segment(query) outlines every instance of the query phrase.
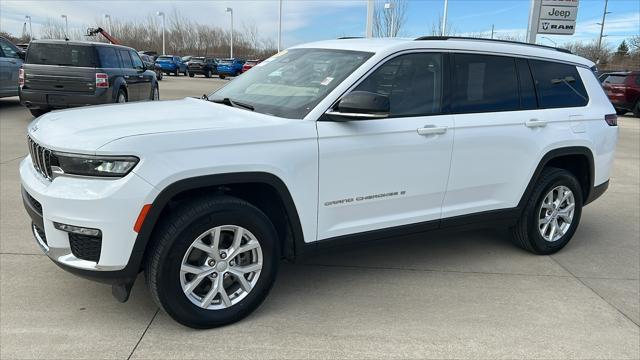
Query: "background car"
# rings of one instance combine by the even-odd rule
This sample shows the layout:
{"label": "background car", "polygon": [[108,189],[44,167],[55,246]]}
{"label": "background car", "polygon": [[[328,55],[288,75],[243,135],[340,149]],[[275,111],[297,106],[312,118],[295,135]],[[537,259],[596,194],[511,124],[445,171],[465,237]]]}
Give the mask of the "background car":
{"label": "background car", "polygon": [[109,103],[121,103],[131,101],[159,99],[159,89],[155,72],[147,69],[139,55],[134,49],[124,46],[82,41],[48,40],[37,40],[31,42],[25,61],[19,75],[20,87],[19,94],[21,103],[29,109],[34,116],[39,116],[52,109]]}
{"label": "background car", "polygon": [[190,61],[188,62],[189,76],[193,77],[197,74],[203,75],[207,78],[211,77],[213,74],[217,74],[217,66],[218,64],[217,59],[213,58],[197,57],[192,57]]}
{"label": "background car", "polygon": [[163,74],[162,68],[161,68],[159,64],[155,63],[153,57],[139,52],[139,54],[146,68],[155,72],[158,80],[162,80]]}
{"label": "background car", "polygon": [[640,117],[640,71],[636,71],[632,72],[622,72],[612,73],[603,81],[603,87],[609,99],[615,108],[618,115],[622,115],[630,111],[633,112],[635,117]]}
{"label": "background car", "polygon": [[182,62],[186,64],[188,64],[188,62],[194,57],[192,56],[185,56],[181,57]]}
{"label": "background car", "polygon": [[18,74],[24,58],[24,52],[3,37],[0,37],[0,97],[4,97],[17,96],[19,91]]}
{"label": "background car", "polygon": [[223,79],[227,76],[237,76],[242,72],[242,68],[245,62],[244,60],[236,59],[224,59],[220,60],[217,66],[217,71],[220,78]]}
{"label": "background car", "polygon": [[263,60],[256,59],[254,60],[247,60],[244,64],[241,72],[243,73],[261,62]]}
{"label": "background car", "polygon": [[186,64],[182,60],[179,56],[169,55],[162,55],[157,57],[155,62],[161,67],[162,71],[166,74],[172,74],[176,76],[180,73],[183,73],[184,76],[188,75],[188,69]]}

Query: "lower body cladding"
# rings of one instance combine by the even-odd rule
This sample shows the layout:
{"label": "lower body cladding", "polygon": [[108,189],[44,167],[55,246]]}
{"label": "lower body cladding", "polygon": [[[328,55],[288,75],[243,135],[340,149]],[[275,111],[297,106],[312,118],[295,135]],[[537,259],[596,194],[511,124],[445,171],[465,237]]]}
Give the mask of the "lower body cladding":
{"label": "lower body cladding", "polygon": [[90,105],[106,104],[112,102],[112,88],[100,88],[91,93],[57,92],[42,90],[21,89],[19,96],[21,103],[29,109],[57,109]]}
{"label": "lower body cladding", "polygon": [[[148,196],[154,197],[158,194],[153,187],[134,173],[118,179],[105,179],[70,177],[61,176],[52,181],[46,179],[33,168],[31,157],[27,157],[20,165],[20,175],[22,183],[22,195],[25,208],[32,220],[32,230],[37,242],[45,254],[58,266],[77,275],[94,280],[114,285],[114,294],[121,301],[126,300],[130,288],[138,273],[138,266],[129,266],[131,258],[135,255],[134,247],[138,233],[134,231],[135,223]],[[127,290],[126,294],[122,293],[123,288]]]}

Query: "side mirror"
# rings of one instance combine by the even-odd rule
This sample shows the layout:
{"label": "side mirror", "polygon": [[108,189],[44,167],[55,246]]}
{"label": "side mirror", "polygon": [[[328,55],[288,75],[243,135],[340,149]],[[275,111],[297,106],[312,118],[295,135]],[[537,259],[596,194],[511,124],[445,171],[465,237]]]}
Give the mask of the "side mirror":
{"label": "side mirror", "polygon": [[353,91],[340,100],[334,108],[325,113],[332,121],[342,121],[367,120],[387,118],[390,113],[390,103],[388,97],[380,94],[364,91]]}

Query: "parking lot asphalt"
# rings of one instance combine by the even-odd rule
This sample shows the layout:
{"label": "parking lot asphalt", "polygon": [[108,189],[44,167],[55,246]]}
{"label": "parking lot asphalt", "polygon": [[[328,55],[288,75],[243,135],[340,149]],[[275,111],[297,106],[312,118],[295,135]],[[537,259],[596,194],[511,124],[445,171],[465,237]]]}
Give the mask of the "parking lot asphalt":
{"label": "parking lot asphalt", "polygon": [[[255,358],[580,358],[634,359],[640,356],[640,119],[619,117],[620,137],[610,189],[598,200],[584,209],[579,229],[567,247],[554,256],[534,256],[509,244],[507,232],[501,229],[390,239],[364,247],[318,256],[296,264],[284,264],[271,294],[259,309],[243,321],[220,329],[198,331],[180,326],[155,307],[140,277],[128,302],[122,305],[112,298],[110,287],[78,278],[57,268],[38,248],[29,229],[29,220],[21,204],[18,164],[27,153],[25,133],[32,116],[13,97],[0,100],[0,358],[76,359]],[[199,96],[225,84],[227,80],[167,76],[160,84],[161,99]]]}

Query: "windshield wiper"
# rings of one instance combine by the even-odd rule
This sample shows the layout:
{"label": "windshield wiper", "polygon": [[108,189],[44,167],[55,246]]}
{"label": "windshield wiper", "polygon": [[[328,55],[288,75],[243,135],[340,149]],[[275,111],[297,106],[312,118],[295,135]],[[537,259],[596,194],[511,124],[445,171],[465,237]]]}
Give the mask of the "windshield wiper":
{"label": "windshield wiper", "polygon": [[213,102],[226,105],[233,107],[242,108],[249,110],[254,111],[254,107],[251,105],[233,100],[229,98],[223,98],[221,99],[209,100]]}

